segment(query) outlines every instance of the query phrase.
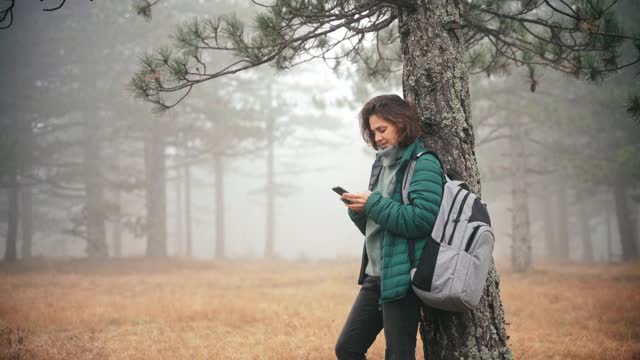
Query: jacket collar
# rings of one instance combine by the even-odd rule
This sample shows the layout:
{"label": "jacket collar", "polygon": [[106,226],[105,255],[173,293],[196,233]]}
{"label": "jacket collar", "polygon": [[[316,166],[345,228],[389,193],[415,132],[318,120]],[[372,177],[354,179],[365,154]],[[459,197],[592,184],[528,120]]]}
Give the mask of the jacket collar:
{"label": "jacket collar", "polygon": [[[409,144],[404,150],[400,161],[401,163],[400,167],[401,171],[408,164],[411,159],[418,151],[420,147],[420,142],[417,138],[413,143]],[[381,156],[377,153],[376,158],[373,164],[369,184],[369,190],[372,191],[376,184],[379,176],[382,169],[382,160]]]}
{"label": "jacket collar", "polygon": [[[417,151],[420,145],[420,140],[416,139],[413,143],[409,144],[403,151],[401,161],[402,162],[407,164],[414,154],[418,152],[419,151]],[[378,154],[376,154],[376,162],[380,160],[381,160],[381,156]]]}

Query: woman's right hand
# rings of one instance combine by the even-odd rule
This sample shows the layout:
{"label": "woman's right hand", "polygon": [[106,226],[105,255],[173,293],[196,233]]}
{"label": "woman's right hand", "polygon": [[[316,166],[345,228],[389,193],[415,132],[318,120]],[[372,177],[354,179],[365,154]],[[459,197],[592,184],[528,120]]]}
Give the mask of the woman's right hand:
{"label": "woman's right hand", "polygon": [[340,198],[351,201],[351,204],[345,204],[348,208],[359,214],[363,214],[365,205],[371,193],[369,190],[365,192],[357,193],[344,193]]}

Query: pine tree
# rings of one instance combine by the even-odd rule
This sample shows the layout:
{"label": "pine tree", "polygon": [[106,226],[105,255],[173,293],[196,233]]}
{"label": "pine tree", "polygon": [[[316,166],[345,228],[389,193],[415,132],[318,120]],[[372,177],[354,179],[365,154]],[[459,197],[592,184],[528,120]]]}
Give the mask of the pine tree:
{"label": "pine tree", "polygon": [[[439,154],[452,178],[464,179],[474,191],[480,192],[480,182],[474,150],[468,77],[471,70],[492,73],[503,71],[510,64],[530,66],[530,89],[534,92],[539,82],[535,67],[545,66],[582,78],[600,82],[608,73],[640,62],[640,55],[625,64],[618,64],[619,48],[624,41],[633,40],[636,52],[640,46],[638,39],[622,33],[610,9],[614,3],[591,0],[452,1],[438,0],[423,1],[405,0],[382,2],[376,1],[276,0],[255,17],[254,31],[249,32],[243,23],[232,16],[194,19],[178,29],[175,35],[176,46],[143,57],[141,68],[130,81],[135,94],[154,104],[161,110],[173,107],[200,83],[269,63],[282,70],[316,57],[338,67],[343,61],[357,61],[366,59],[369,40],[377,41],[386,28],[397,28],[398,56],[402,61],[403,97],[415,104],[423,124],[423,141]],[[508,345],[496,271],[492,266],[483,298],[477,309],[469,313],[456,314],[426,309],[424,316],[426,326],[421,330],[426,359],[511,359],[512,355]],[[206,68],[206,56],[213,52],[233,53],[235,60],[220,68]],[[371,67],[388,66],[389,61],[380,57]]]}

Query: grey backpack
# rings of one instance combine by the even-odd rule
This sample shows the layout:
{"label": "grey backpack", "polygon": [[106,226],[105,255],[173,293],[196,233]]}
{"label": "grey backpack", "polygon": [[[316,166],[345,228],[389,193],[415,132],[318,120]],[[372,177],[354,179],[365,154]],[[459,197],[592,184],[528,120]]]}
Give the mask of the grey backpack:
{"label": "grey backpack", "polygon": [[[414,240],[409,240],[409,254],[411,262],[411,273],[413,290],[423,303],[432,307],[444,310],[461,312],[474,309],[478,304],[482,295],[491,263],[494,244],[494,235],[486,206],[477,195],[471,192],[465,183],[452,180],[445,175],[445,181],[442,200],[432,232],[427,238],[427,243],[417,265],[415,259]],[[409,184],[415,168],[415,163],[420,156],[429,153],[440,159],[433,152],[425,151],[414,156],[409,164],[403,180],[402,194],[404,203],[409,205],[408,192]]]}

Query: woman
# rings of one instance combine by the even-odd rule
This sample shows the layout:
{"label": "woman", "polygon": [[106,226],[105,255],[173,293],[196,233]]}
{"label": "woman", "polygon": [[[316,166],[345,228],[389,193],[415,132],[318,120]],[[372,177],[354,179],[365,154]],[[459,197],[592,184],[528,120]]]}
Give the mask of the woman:
{"label": "woman", "polygon": [[397,95],[382,95],[372,99],[365,104],[360,113],[361,132],[364,140],[378,152],[372,170],[368,192],[346,193],[340,197],[350,201],[348,212],[352,220],[365,237],[365,242],[358,284],[362,285],[336,344],[337,359],[364,359],[367,351],[383,327],[386,341],[385,359],[414,359],[417,329],[420,316],[420,302],[411,289],[408,239],[415,239],[415,258],[419,260],[426,242],[426,236],[431,233],[442,197],[443,173],[438,161],[433,155],[427,154],[417,160],[414,173],[409,186],[409,204],[403,204],[401,183],[407,166],[414,155],[425,150],[418,139],[421,132],[419,118],[414,108]]}

